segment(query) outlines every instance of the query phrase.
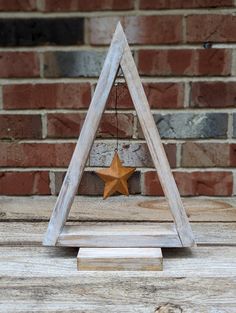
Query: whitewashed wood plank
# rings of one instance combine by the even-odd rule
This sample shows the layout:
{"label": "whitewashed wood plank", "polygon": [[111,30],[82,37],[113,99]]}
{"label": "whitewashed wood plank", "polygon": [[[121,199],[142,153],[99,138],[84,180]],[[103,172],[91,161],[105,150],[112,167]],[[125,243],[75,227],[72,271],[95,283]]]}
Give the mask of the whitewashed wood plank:
{"label": "whitewashed wood plank", "polygon": [[161,271],[163,268],[163,259],[162,252],[160,248],[80,248],[77,257],[77,269],[81,271]]}
{"label": "whitewashed wood plank", "polygon": [[78,272],[76,268],[76,249],[52,247],[0,247],[0,274],[1,278],[0,299],[0,312],[7,312],[94,312],[149,312],[162,313],[164,309],[176,313],[184,312],[193,313],[199,312],[204,313],[234,313],[236,308],[235,292],[236,288],[236,247],[200,247],[189,249],[164,249],[165,265],[164,272]]}
{"label": "whitewashed wood plank", "polygon": [[69,226],[65,225],[58,239],[57,244],[58,246],[81,247],[110,247],[108,248],[117,247],[180,247],[182,246],[174,225],[154,224],[149,224],[145,225],[141,224],[126,224],[114,223],[110,225],[76,226]]}
{"label": "whitewashed wood plank", "polygon": [[138,306],[143,307],[147,306],[151,312],[155,312],[157,307],[169,304],[178,308],[180,312],[217,312],[221,313],[226,311],[215,311],[224,308],[236,308],[236,299],[235,297],[236,285],[235,277],[219,278],[200,277],[162,278],[154,276],[162,272],[152,272],[153,275],[148,277],[136,277],[132,275],[123,277],[105,273],[98,277],[93,273],[90,277],[85,271],[83,276],[73,277],[62,277],[42,278],[36,277],[19,279],[6,277],[1,278],[2,291],[0,294],[1,312],[4,312],[4,306],[8,307],[9,304],[14,305],[16,309],[14,312],[20,311],[21,305],[30,312],[31,308],[46,311],[52,309],[59,311],[71,310],[82,307],[87,312],[86,305],[88,309],[99,305],[107,308],[111,305],[125,308],[129,306]]}
{"label": "whitewashed wood plank", "polygon": [[[70,221],[110,221],[173,221],[167,202],[163,197],[158,198],[145,196],[131,196],[127,197],[121,196],[110,197],[105,201],[100,197],[88,197],[80,196],[75,198],[68,219]],[[37,196],[35,197],[6,197],[2,196],[0,199],[0,221],[21,220],[43,220],[45,221],[49,219],[53,207],[57,198],[52,196],[48,197]],[[214,222],[221,221],[236,222],[236,201],[235,197],[222,198],[204,197],[182,198],[188,216],[190,221],[209,221]]]}
{"label": "whitewashed wood plank", "polygon": [[58,304],[58,302],[46,303],[42,302],[37,304],[31,300],[30,303],[26,301],[22,303],[22,302],[9,303],[0,304],[0,309],[2,313],[22,312],[26,313],[44,313],[53,312],[58,313],[58,312],[95,313],[139,313],[182,313],[180,312],[189,313],[197,313],[199,309],[201,313],[235,313],[236,309],[235,304],[206,304],[184,304],[179,305],[174,302],[170,303],[161,303],[160,305],[156,306],[152,304],[150,305],[147,303],[143,305],[141,304],[124,305],[114,304],[116,305],[110,304],[106,305],[100,304],[73,303],[69,304],[65,301],[63,304],[61,300]]}
{"label": "whitewashed wood plank", "polygon": [[[0,245],[34,245],[38,246],[41,245],[42,239],[48,223],[43,222],[39,223],[21,222],[0,222]],[[192,223],[193,230],[195,235],[197,244],[206,245],[236,245],[236,230],[235,223]],[[81,223],[86,225],[90,224],[92,226],[98,224],[92,222],[90,223]],[[168,223],[161,223],[168,225],[173,225]],[[70,224],[74,225],[71,221]],[[74,223],[77,225],[79,223]]]}
{"label": "whitewashed wood plank", "polygon": [[103,113],[104,111],[106,102],[115,78],[124,49],[125,41],[120,23],[119,23],[114,34],[109,51],[107,55],[90,105],[78,140],[68,169],[55,206],[53,211],[51,217],[43,242],[44,245],[55,245],[58,237],[65,223],[69,213],[73,200],[78,188],[87,160],[91,148]]}
{"label": "whitewashed wood plank", "polygon": [[177,228],[178,233],[183,246],[194,246],[194,236],[179,194],[175,181],[171,172],[170,168],[162,143],[147,100],[138,72],[129,47],[127,40],[124,53],[121,60],[121,67],[128,86],[129,91],[135,107],[143,133],[147,143],[153,162],[158,174],[162,188],[166,197]]}
{"label": "whitewashed wood plank", "polygon": [[[63,247],[53,247],[50,249],[47,247],[23,247],[19,246],[13,247],[0,247],[0,276],[17,277],[46,277],[74,277],[74,279],[87,276],[89,281],[91,278],[98,279],[106,274],[100,273],[77,273],[76,266],[76,256],[79,249]],[[176,277],[236,277],[236,247],[211,247],[200,247],[188,249],[187,248],[181,249],[163,249],[164,263],[164,270],[162,273],[136,272],[112,273],[112,277],[121,277],[125,278],[134,277],[163,277],[167,278]]]}

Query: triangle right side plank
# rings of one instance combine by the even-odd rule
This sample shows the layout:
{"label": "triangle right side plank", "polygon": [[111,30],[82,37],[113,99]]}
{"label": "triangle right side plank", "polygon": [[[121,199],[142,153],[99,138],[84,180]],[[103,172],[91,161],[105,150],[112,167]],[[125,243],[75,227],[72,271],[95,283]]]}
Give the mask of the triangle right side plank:
{"label": "triangle right side plank", "polygon": [[125,50],[121,60],[121,67],[133,102],[142,128],[143,133],[147,143],[152,159],[160,180],[161,185],[168,202],[176,227],[182,245],[186,247],[192,246],[195,244],[192,230],[190,225],[178,190],[169,165],[161,140],[149,106],[147,98],[145,93],[133,58],[124,33],[125,41],[126,41]]}
{"label": "triangle right side plank", "polygon": [[55,245],[67,219],[73,200],[81,179],[94,138],[104,111],[106,102],[116,76],[119,65],[121,65],[139,120],[156,169],[159,175],[160,181],[174,219],[178,235],[183,246],[190,246],[194,245],[194,237],[176,185],[157,129],[136,67],[124,32],[119,22],[115,32],[92,100],[73,155],[56,203],[51,216],[47,231],[44,238],[43,245]]}

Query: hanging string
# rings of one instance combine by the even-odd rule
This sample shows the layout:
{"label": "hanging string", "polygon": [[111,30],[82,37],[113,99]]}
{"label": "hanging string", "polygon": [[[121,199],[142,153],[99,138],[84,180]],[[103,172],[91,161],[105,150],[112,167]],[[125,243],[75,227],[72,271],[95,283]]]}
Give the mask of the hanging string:
{"label": "hanging string", "polygon": [[118,137],[119,133],[118,128],[119,124],[118,126],[118,118],[117,105],[118,97],[117,93],[117,89],[118,83],[115,83],[115,111],[116,127],[116,146],[115,151],[118,152]]}

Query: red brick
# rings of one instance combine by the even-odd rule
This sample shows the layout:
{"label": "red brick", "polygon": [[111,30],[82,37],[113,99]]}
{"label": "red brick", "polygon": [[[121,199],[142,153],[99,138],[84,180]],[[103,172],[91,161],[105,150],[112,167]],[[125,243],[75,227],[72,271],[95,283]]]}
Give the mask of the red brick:
{"label": "red brick", "polygon": [[230,149],[229,156],[230,162],[230,166],[235,167],[236,167],[236,144],[230,144]]}
{"label": "red brick", "polygon": [[214,75],[221,75],[225,76],[230,75],[231,69],[231,52],[230,50],[218,49],[206,49],[202,50],[199,50],[197,67],[196,71],[196,75],[209,76]]}
{"label": "red brick", "polygon": [[182,76],[180,75],[189,76],[194,75],[199,76],[203,75],[206,76],[221,75],[226,76],[230,74],[231,60],[231,51],[222,49],[199,49],[197,50],[186,49],[182,50],[143,50],[139,51],[138,56],[138,65],[139,73],[144,75],[148,75],[173,76]]}
{"label": "red brick", "polygon": [[232,0],[190,0],[192,1],[186,0],[140,0],[140,9],[178,9],[199,8],[205,8],[210,7],[208,8],[221,7],[234,7],[234,1]]}
{"label": "red brick", "polygon": [[37,54],[33,52],[0,52],[0,77],[5,78],[10,77],[8,78],[14,77],[18,78],[23,77],[39,77],[40,75],[39,63],[39,59]]}
{"label": "red brick", "polygon": [[145,83],[144,86],[145,92],[147,96],[148,101],[152,109],[157,109],[182,108],[184,104],[184,85],[180,83]]}
{"label": "red brick", "polygon": [[162,146],[164,146],[164,148],[170,167],[172,168],[176,167],[176,144],[172,143],[166,143]]}
{"label": "red brick", "polygon": [[89,83],[70,83],[66,84],[62,83],[54,84],[25,84],[9,85],[3,86],[3,98],[4,108],[9,109],[39,109],[68,108],[75,109],[84,108],[88,108],[91,98],[91,90]]}
{"label": "red brick", "polygon": [[72,154],[74,150],[75,144],[71,143],[55,143],[57,144],[49,143],[14,143],[0,142],[0,166],[5,167],[67,167],[70,161]]}
{"label": "red brick", "polygon": [[3,139],[24,139],[22,138],[29,139],[35,139],[40,138],[42,137],[42,133],[41,116],[39,115],[15,115],[3,114],[5,115],[0,115],[0,138]]}
{"label": "red brick", "polygon": [[0,0],[0,11],[35,11],[37,7],[36,6],[36,0],[12,0],[8,1],[4,0]]}
{"label": "red brick", "polygon": [[[83,195],[103,195],[104,187],[104,182],[97,176],[95,172],[93,172],[85,171],[82,178],[80,185],[79,184],[78,194]],[[140,193],[140,172],[136,172],[129,178],[128,183],[129,193],[131,194],[135,194]]]}
{"label": "red brick", "polygon": [[[74,151],[75,145],[74,143],[32,143],[0,142],[0,167],[68,167],[72,155]],[[124,154],[123,159],[124,163],[130,163],[131,159],[134,163],[147,164],[144,166],[153,166],[149,155],[149,160],[144,151],[148,151],[144,144],[135,145],[140,149],[136,152],[132,143],[128,145],[123,145]],[[168,144],[164,146],[171,167],[176,167],[176,149],[175,144]],[[97,162],[91,166],[101,166],[108,165],[106,160],[110,157],[105,149],[106,155],[90,155],[90,159],[91,163]],[[100,141],[97,145],[98,151],[102,151],[102,148],[98,146],[103,144]],[[104,149],[111,147],[108,145]],[[131,165],[136,166],[136,164]]]}
{"label": "red brick", "polygon": [[191,142],[187,142],[182,145],[182,151],[181,166],[184,167],[226,167],[230,166],[230,145],[226,143],[211,143],[209,142],[205,143]]}
{"label": "red brick", "polygon": [[191,99],[190,106],[198,108],[219,108],[236,107],[236,82],[197,82],[192,84],[191,89]]}
{"label": "red brick", "polygon": [[142,174],[141,182],[142,181],[141,189],[141,193],[144,195],[156,195],[163,196],[163,191],[158,177],[156,171],[148,171],[143,173]]}
{"label": "red brick", "polygon": [[113,86],[109,95],[106,106],[107,109],[115,109],[116,106],[119,109],[129,109],[134,107],[128,88],[126,84],[120,83],[116,86],[117,87]]}
{"label": "red brick", "polygon": [[87,1],[81,0],[43,0],[42,9],[43,11],[48,12],[53,11],[57,12],[74,11],[96,11],[103,10],[101,11],[110,10],[129,10],[134,8],[134,0],[102,0],[104,1],[98,0]]}
{"label": "red brick", "polygon": [[225,15],[221,14],[217,15],[209,14],[211,15],[191,15],[187,17],[187,32],[186,30],[187,37],[187,41],[192,43],[197,42],[225,42],[227,43],[232,42],[236,42],[236,16],[230,15]]}
{"label": "red brick", "polygon": [[[48,137],[55,138],[71,138],[78,137],[80,133],[86,114],[84,113],[72,113],[68,114],[60,113],[53,114],[48,114]],[[116,114],[104,114],[101,121],[99,128],[97,132],[96,137],[101,138],[116,138],[117,134],[117,121],[118,123],[118,138],[132,138],[133,134],[133,114],[129,113],[119,113],[116,118]]]}
{"label": "red brick", "polygon": [[[95,196],[98,195],[103,195],[104,187],[104,183],[98,176],[94,171],[84,171],[81,182],[78,189],[78,194],[83,195]],[[140,193],[140,173],[141,172],[137,171],[129,178],[128,183],[129,193],[131,194],[135,194]],[[61,188],[62,183],[65,175],[65,172],[54,172],[54,182],[55,187],[54,194],[58,194]]]}
{"label": "red brick", "polygon": [[[202,195],[207,196],[231,196],[233,187],[233,177],[232,172],[227,171],[223,172],[209,171],[203,172],[173,172],[180,194],[183,196],[198,196]],[[158,178],[156,172],[152,171],[147,172],[143,173],[143,187],[142,194],[147,195],[164,195]]]}
{"label": "red brick", "polygon": [[232,172],[224,171],[226,172],[208,172],[206,171],[204,172],[180,173],[175,176],[176,181],[178,186],[179,186],[181,195],[187,196],[190,195],[199,196],[197,195],[220,196],[231,196],[233,187],[233,177]]}
{"label": "red brick", "polygon": [[123,26],[129,43],[132,44],[157,44],[178,43],[182,41],[182,16],[176,16],[178,15],[170,16],[172,15],[163,16],[157,15],[159,16],[137,16],[115,17],[95,17],[90,19],[90,42],[94,45],[98,45],[109,44],[111,40],[113,34],[117,23],[120,20]]}
{"label": "red brick", "polygon": [[[150,107],[154,109],[180,108],[183,107],[184,95],[184,85],[180,83],[144,83],[143,85]],[[120,84],[116,87],[113,87],[108,99],[107,108],[115,109],[115,106],[120,109],[133,109],[134,107],[132,100],[129,93],[128,88],[126,84]]]}
{"label": "red brick", "polygon": [[[133,125],[134,121],[133,114],[129,113],[120,113],[118,114],[109,114],[105,114],[102,118],[100,126],[96,136],[98,137],[105,138],[116,138],[118,134],[118,138],[132,138],[133,134]],[[118,128],[118,133],[117,131]]]}
{"label": "red brick", "polygon": [[13,196],[14,195],[20,196],[27,195],[50,195],[49,180],[49,175],[47,171],[28,171],[26,172],[0,172],[0,194],[3,195]]}

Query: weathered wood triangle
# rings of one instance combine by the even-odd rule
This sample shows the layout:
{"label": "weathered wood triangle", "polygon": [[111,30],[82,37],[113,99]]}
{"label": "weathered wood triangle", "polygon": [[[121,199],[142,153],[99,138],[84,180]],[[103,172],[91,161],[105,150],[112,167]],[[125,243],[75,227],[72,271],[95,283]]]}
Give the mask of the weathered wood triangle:
{"label": "weathered wood triangle", "polygon": [[[111,238],[110,242],[116,246],[139,246],[180,247],[178,246],[188,247],[194,245],[194,237],[173,176],[156,126],[134,61],[124,32],[120,23],[118,23],[102,70],[77,143],[66,175],[54,208],[43,243],[45,245],[50,245],[87,246],[107,246],[103,240],[103,231],[108,231],[107,227],[100,228],[95,231],[86,229],[80,230],[79,226],[64,226],[70,210],[73,200],[78,188],[101,118],[103,114],[108,97],[113,84],[116,77],[119,66],[121,66],[135,108],[155,167],[159,176],[160,181],[167,200],[175,223],[176,229],[170,228],[155,232],[149,230],[141,227],[139,237],[133,237],[138,232],[131,229],[130,242],[116,229],[110,235],[114,234],[114,239],[119,237],[116,243]],[[94,234],[100,236],[96,244],[90,242]]]}

